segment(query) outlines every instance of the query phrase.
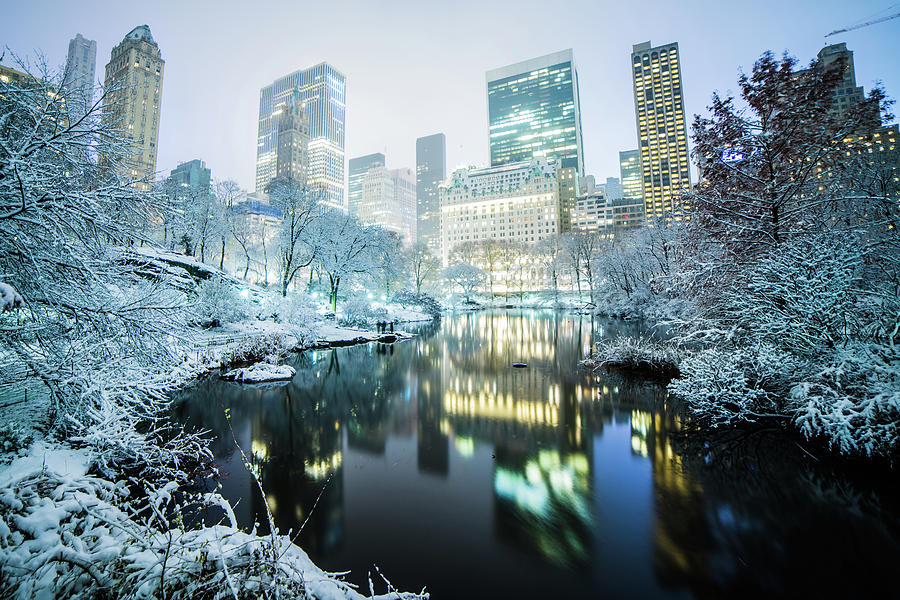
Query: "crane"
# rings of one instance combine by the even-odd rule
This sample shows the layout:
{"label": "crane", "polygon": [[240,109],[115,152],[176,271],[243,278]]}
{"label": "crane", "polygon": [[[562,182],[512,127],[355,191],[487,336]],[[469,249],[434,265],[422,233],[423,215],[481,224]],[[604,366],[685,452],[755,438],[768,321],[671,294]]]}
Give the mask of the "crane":
{"label": "crane", "polygon": [[872,25],[894,19],[900,17],[900,13],[897,13],[871,20],[858,24],[835,30],[825,35],[826,38],[842,33],[851,31]]}

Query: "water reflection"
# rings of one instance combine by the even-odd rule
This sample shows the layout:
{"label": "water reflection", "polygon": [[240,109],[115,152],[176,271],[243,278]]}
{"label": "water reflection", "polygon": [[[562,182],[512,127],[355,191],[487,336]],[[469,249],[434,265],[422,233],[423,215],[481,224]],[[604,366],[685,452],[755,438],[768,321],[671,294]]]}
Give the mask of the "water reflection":
{"label": "water reflection", "polygon": [[[769,584],[758,589],[779,595],[791,589],[791,576],[774,568],[766,554],[774,550],[768,534],[790,535],[795,515],[780,515],[772,499],[783,486],[794,490],[797,511],[809,511],[816,499],[797,485],[796,470],[747,484],[739,480],[718,481],[724,474],[734,478],[743,470],[717,467],[708,450],[688,450],[679,434],[682,426],[678,415],[666,410],[664,389],[577,370],[574,365],[602,335],[636,332],[635,324],[533,311],[463,314],[421,329],[416,340],[391,346],[375,345],[308,352],[296,358],[297,376],[287,387],[260,389],[215,381],[203,382],[178,408],[182,420],[213,430],[215,455],[224,475],[223,494],[239,503],[235,513],[243,527],[264,522],[267,505],[281,531],[296,530],[309,518],[298,540],[324,569],[352,570],[349,580],[361,585],[376,562],[398,588],[418,589],[427,584],[437,597],[474,596],[517,597],[608,595],[638,597],[716,596],[741,590],[753,570],[739,561],[755,556]],[[832,500],[831,510],[852,534],[871,515],[863,511],[854,517]],[[897,530],[876,540],[880,552],[897,551]],[[266,492],[263,499],[232,440],[232,433]],[[528,362],[528,369],[512,369],[512,362]],[[754,474],[764,471],[756,459]],[[230,426],[223,416],[230,407]]]}

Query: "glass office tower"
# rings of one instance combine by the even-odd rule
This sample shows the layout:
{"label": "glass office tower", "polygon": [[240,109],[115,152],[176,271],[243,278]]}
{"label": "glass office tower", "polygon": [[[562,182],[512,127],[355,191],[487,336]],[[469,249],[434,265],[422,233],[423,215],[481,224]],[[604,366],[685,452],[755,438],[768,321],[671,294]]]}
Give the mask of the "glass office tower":
{"label": "glass office tower", "polygon": [[574,167],[580,176],[584,174],[580,109],[577,72],[571,49],[488,71],[486,75],[487,87],[490,159],[492,167],[514,162],[527,161],[539,157],[555,159],[561,168]]}
{"label": "glass office tower", "polygon": [[416,143],[416,185],[417,207],[417,240],[426,244],[431,252],[436,256],[440,253],[440,200],[438,187],[446,177],[446,141],[443,133],[417,138]]}
{"label": "glass office tower", "polygon": [[307,184],[323,191],[327,205],[343,210],[347,209],[344,194],[345,132],[345,117],[346,97],[345,76],[327,63],[324,62],[304,70],[299,70],[278,79],[270,85],[261,89],[260,97],[256,175],[256,191],[261,193],[276,175],[277,151],[277,127],[279,114],[288,108],[292,94],[298,93],[309,128],[307,167]]}
{"label": "glass office tower", "polygon": [[375,153],[350,159],[348,169],[348,209],[351,215],[358,216],[359,205],[362,200],[363,190],[363,182],[370,169],[377,167],[385,167],[386,163],[384,154],[380,153]]}

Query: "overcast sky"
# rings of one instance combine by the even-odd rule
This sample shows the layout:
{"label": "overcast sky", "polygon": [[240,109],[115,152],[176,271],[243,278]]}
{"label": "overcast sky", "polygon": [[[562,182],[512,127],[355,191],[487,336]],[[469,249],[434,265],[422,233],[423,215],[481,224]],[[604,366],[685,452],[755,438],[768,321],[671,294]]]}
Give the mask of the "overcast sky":
{"label": "overcast sky", "polygon": [[649,40],[655,45],[677,41],[680,45],[687,115],[704,111],[712,91],[734,90],[739,68],[749,69],[763,50],[789,51],[805,63],[826,43],[846,42],[855,53],[857,82],[868,90],[879,79],[891,97],[900,97],[900,18],[826,39],[827,32],[900,11],[900,3],[883,0],[760,0],[740,2],[685,0],[605,1],[406,1],[180,2],[161,1],[127,2],[13,0],[4,3],[0,25],[0,44],[27,58],[41,51],[52,65],[64,64],[69,40],[78,33],[98,42],[97,73],[101,78],[112,48],[136,25],[148,24],[166,62],[162,96],[158,170],[167,172],[182,161],[203,158],[218,179],[232,178],[251,191],[254,179],[259,90],[277,77],[326,60],[347,76],[346,158],[384,151],[389,168],[415,166],[415,138],[437,132],[446,133],[449,169],[465,164],[483,165],[488,163],[485,71],[566,48],[573,48],[579,74],[586,171],[601,180],[618,174],[618,151],[637,147],[629,54],[633,44]]}

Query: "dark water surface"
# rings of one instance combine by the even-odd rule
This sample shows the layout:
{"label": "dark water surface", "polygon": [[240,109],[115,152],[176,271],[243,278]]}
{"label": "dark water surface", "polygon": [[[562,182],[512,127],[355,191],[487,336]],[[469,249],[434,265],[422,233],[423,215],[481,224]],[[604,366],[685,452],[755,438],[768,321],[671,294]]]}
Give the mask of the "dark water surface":
{"label": "dark water surface", "polygon": [[[289,385],[261,388],[211,380],[200,383],[176,409],[182,422],[212,430],[216,458],[223,476],[223,494],[234,503],[241,527],[264,522],[267,503],[280,531],[295,530],[308,518],[297,542],[326,570],[351,572],[346,578],[368,591],[367,576],[376,564],[398,589],[431,591],[433,598],[555,598],[898,597],[900,539],[893,481],[834,474],[799,452],[794,444],[763,436],[705,447],[680,435],[680,418],[666,407],[665,389],[611,375],[596,375],[575,368],[594,341],[637,330],[637,325],[545,311],[498,311],[447,316],[440,324],[418,328],[418,338],[391,346],[377,344],[303,353],[293,361],[299,373]],[[263,500],[232,441],[240,444],[266,491]],[[527,369],[512,369],[512,362],[527,362]],[[231,436],[224,409],[231,409]]]}

